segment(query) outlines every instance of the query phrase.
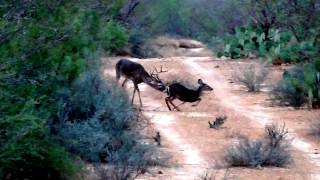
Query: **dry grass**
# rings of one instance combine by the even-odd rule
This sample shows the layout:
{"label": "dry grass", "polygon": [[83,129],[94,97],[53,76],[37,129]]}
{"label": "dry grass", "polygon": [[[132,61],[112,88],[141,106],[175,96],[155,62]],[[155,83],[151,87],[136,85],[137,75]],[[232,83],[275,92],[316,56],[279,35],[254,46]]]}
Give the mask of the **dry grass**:
{"label": "dry grass", "polygon": [[275,125],[269,125],[271,126],[266,126],[265,131],[265,135],[263,138],[256,140],[252,140],[247,137],[243,137],[243,138],[239,140],[239,143],[229,148],[225,157],[226,162],[231,166],[237,166],[260,167],[265,166],[284,167],[292,162],[292,158],[289,149],[289,145],[287,137],[288,131],[283,124],[282,127]]}

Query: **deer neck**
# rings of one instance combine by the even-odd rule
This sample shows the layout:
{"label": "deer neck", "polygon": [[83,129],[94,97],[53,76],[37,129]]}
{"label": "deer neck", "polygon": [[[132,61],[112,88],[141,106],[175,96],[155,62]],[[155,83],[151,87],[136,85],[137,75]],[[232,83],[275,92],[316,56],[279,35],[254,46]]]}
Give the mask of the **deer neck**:
{"label": "deer neck", "polygon": [[202,95],[203,91],[203,86],[200,85],[198,89],[196,91],[199,97]]}
{"label": "deer neck", "polygon": [[154,83],[154,81],[152,77],[148,74],[147,73],[143,73],[141,78],[143,82],[149,85]]}
{"label": "deer neck", "polygon": [[142,77],[142,81],[152,87],[156,87],[157,83],[149,74],[144,74]]}

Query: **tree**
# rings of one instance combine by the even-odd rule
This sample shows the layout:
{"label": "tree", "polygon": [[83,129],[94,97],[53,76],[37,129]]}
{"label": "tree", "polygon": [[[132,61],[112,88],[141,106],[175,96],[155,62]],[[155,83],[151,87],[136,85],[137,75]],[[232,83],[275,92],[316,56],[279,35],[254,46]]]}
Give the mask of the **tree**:
{"label": "tree", "polygon": [[320,27],[320,0],[281,0],[279,5],[282,11],[281,12],[278,19],[280,26],[292,32],[295,37],[299,42],[312,37],[314,34],[313,32],[309,32],[313,29],[316,29]]}
{"label": "tree", "polygon": [[266,41],[270,40],[269,33],[270,33],[270,29],[274,27],[277,21],[279,9],[279,5],[278,7],[279,1],[277,0],[248,0],[247,2],[247,6],[250,17],[253,23],[257,26],[263,31],[264,35],[264,40]]}
{"label": "tree", "polygon": [[136,8],[140,3],[140,0],[128,0],[121,9],[120,12],[120,20],[125,21],[123,22],[127,22],[129,17],[130,17]]}

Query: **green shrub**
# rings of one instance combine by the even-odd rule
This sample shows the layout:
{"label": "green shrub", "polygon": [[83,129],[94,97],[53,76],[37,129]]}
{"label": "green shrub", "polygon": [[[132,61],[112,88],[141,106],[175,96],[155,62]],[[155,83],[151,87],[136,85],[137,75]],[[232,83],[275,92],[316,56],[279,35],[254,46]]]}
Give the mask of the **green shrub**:
{"label": "green shrub", "polygon": [[101,159],[101,154],[109,152],[107,144],[120,138],[122,133],[130,127],[131,127],[131,123],[136,122],[138,119],[136,112],[131,107],[129,102],[128,104],[127,96],[123,90],[117,87],[115,83],[110,81],[108,82],[95,73],[86,73],[81,79],[76,82],[70,91],[65,90],[60,93],[62,109],[60,110],[58,120],[55,125],[56,129],[54,131],[58,132],[58,134],[66,147],[76,154],[80,155],[85,160],[97,162],[105,159]]}
{"label": "green shrub", "polygon": [[254,52],[258,50],[259,48],[261,49],[260,45],[262,41],[261,38],[261,33],[258,32],[255,28],[249,27],[238,27],[240,28],[236,28],[236,33],[225,38],[225,47],[223,51],[218,52],[218,57],[221,56],[225,56],[234,59],[246,57],[248,56],[249,52]]}
{"label": "green shrub", "polygon": [[304,88],[299,85],[301,83],[296,80],[280,80],[277,84],[277,86],[273,89],[272,93],[272,97],[273,95],[275,101],[280,101],[280,104],[284,105],[286,104],[290,105],[294,107],[299,107],[305,104],[307,100],[303,89]]}
{"label": "green shrub", "polygon": [[297,67],[283,73],[283,79],[278,82],[271,93],[272,98],[273,97],[274,101],[278,101],[282,104],[287,104],[291,105],[295,107],[299,107],[303,105],[308,102],[309,109],[311,108],[313,103],[320,101],[320,94],[319,90],[320,84],[320,73],[317,69],[317,65],[318,61],[312,63],[306,64],[302,67]]}
{"label": "green shrub", "polygon": [[264,40],[264,34],[258,29],[247,26],[243,27],[237,28],[235,34],[228,36],[225,40],[225,45],[224,50],[217,52],[218,57],[225,56],[234,59],[240,58],[247,57],[249,53],[253,53],[258,55],[261,57],[271,57],[272,60],[278,59],[288,63],[309,62],[316,59],[319,54],[319,46],[314,39],[305,39],[304,41],[298,42],[295,37],[291,32],[287,31],[282,31],[279,29],[270,29],[269,40]]}
{"label": "green shrub", "polygon": [[123,89],[119,87],[115,82],[103,79],[95,72],[88,72],[81,77],[72,87],[70,90],[62,90],[60,93],[60,104],[63,105],[58,114],[59,115],[54,124],[54,131],[63,146],[64,146],[72,153],[78,155],[83,159],[90,162],[107,162],[118,167],[122,170],[128,170],[125,174],[129,176],[138,172],[143,168],[145,169],[149,166],[161,165],[165,165],[166,158],[162,159],[153,155],[160,153],[153,144],[144,144],[139,140],[143,138],[139,133],[138,123],[139,119],[139,113],[133,110],[126,94]]}
{"label": "green shrub", "polygon": [[129,38],[127,31],[123,26],[116,22],[112,21],[110,21],[105,25],[99,34],[100,37],[102,42],[102,46],[105,50],[113,52],[122,48],[127,45]]}
{"label": "green shrub", "polygon": [[45,125],[46,122],[41,119],[35,111],[36,102],[28,102],[22,111],[22,112],[14,116],[2,117],[0,119],[0,158],[0,178],[3,179],[6,177],[10,179],[67,179],[77,176],[81,171],[81,162],[77,165],[75,162],[75,158],[71,155],[63,148],[56,144],[53,139],[49,137],[49,132]]}
{"label": "green shrub", "polygon": [[[0,139],[0,179],[7,177],[14,179],[71,179],[83,170],[75,164],[82,164],[76,158],[63,148],[50,133],[51,120],[56,116],[60,105],[56,95],[59,89],[68,89],[79,76],[96,62],[95,56],[97,51],[106,40],[98,36],[104,27],[113,28],[117,25],[110,25],[103,21],[108,18],[103,16],[99,10],[93,9],[85,3],[72,0],[68,1],[44,1],[40,0],[24,1],[18,1],[8,0],[1,5],[0,13],[3,17],[0,22],[1,30],[0,63]],[[115,30],[110,30],[105,33],[112,33],[113,38],[117,37],[119,33]],[[120,45],[117,41],[115,49]],[[114,14],[107,15],[112,18]]]}
{"label": "green shrub", "polygon": [[279,101],[279,103],[283,105],[287,104],[295,107],[299,107],[306,103],[305,89],[303,79],[304,81],[304,76],[303,69],[300,67],[296,67],[289,71],[284,72],[283,77],[283,79],[279,81],[272,91],[270,96],[272,96],[274,101]]}

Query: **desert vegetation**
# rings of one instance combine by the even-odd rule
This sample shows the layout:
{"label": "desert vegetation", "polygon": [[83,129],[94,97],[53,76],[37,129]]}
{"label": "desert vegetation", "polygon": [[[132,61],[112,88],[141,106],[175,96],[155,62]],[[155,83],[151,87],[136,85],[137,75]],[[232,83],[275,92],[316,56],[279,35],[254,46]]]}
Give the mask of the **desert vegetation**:
{"label": "desert vegetation", "polygon": [[241,68],[235,73],[234,77],[236,80],[237,81],[242,84],[247,88],[249,92],[256,92],[260,91],[262,83],[264,82],[267,77],[268,73],[268,69],[262,65],[256,64],[258,65],[252,64],[246,66]]}
{"label": "desert vegetation", "polygon": [[273,124],[273,125],[266,126],[265,131],[265,135],[260,139],[252,140],[247,137],[243,137],[239,139],[239,143],[230,148],[227,153],[225,157],[226,162],[231,166],[243,166],[256,167],[269,166],[284,167],[292,162],[292,158],[290,152],[287,134],[288,134],[288,130],[286,129],[285,125],[279,126]]}
{"label": "desert vegetation", "polygon": [[[0,179],[86,179],[88,174],[88,164],[93,165],[98,179],[133,179],[146,173],[150,167],[167,167],[170,154],[164,150],[177,142],[170,144],[170,133],[163,133],[159,130],[146,133],[145,127],[150,125],[145,120],[143,106],[138,108],[130,102],[126,88],[115,82],[113,76],[104,74],[105,69],[114,69],[113,60],[101,60],[105,57],[124,56],[143,58],[156,58],[163,64],[171,64],[167,71],[179,71],[174,78],[160,75],[163,85],[159,94],[143,93],[143,95],[153,98],[164,94],[170,84],[178,83],[196,94],[192,99],[188,93],[185,99],[189,102],[200,102],[199,96],[203,96],[203,102],[190,105],[181,115],[203,118],[204,123],[191,122],[210,130],[209,135],[222,133],[232,125],[234,131],[241,123],[235,125],[233,116],[219,116],[212,120],[211,109],[220,109],[220,107],[201,105],[204,101],[219,101],[213,91],[210,95],[203,93],[199,87],[205,85],[202,80],[197,83],[193,79],[205,78],[205,82],[209,81],[207,89],[212,90],[211,83],[222,82],[223,78],[212,80],[211,71],[219,72],[220,65],[211,66],[212,60],[204,68],[208,71],[202,71],[201,66],[188,69],[178,61],[162,57],[185,56],[196,56],[202,49],[207,51],[203,56],[212,56],[219,61],[235,62],[239,59],[246,65],[232,69],[232,77],[235,82],[246,87],[249,92],[259,92],[264,86],[268,86],[268,96],[276,107],[290,106],[295,108],[292,113],[319,108],[320,98],[320,0],[229,0],[225,1],[221,0],[91,0],[78,1],[74,0],[7,0],[0,3]],[[263,167],[268,166],[285,167],[294,162],[286,126],[269,125],[265,129],[265,136],[256,139],[249,136],[241,137],[227,152],[224,159],[231,168],[236,166],[253,167]],[[308,129],[312,135],[319,138],[320,126],[317,121]],[[281,72],[281,77],[278,82],[270,83],[269,76],[276,70]],[[228,101],[223,105],[228,105],[238,113],[246,114],[258,109],[244,111]],[[246,94],[260,98],[264,92]],[[165,96],[158,102],[165,107]],[[206,109],[205,114],[192,111],[200,111]],[[169,101],[181,98],[180,94]],[[203,179],[213,179],[207,174]],[[172,116],[166,116],[165,120],[169,121]],[[192,135],[194,127],[188,129]],[[180,66],[171,65],[179,62]],[[237,98],[228,100],[241,101]],[[170,115],[176,116],[174,110]]]}
{"label": "desert vegetation", "polygon": [[[111,81],[105,80],[101,77],[99,57],[103,53],[115,53],[128,43],[129,37],[127,28],[123,25],[121,16],[127,13],[123,10],[130,2],[120,1],[114,2],[82,1],[9,1],[1,2],[1,15],[0,52],[1,66],[0,70],[1,82],[0,97],[1,101],[0,136],[0,179],[78,179],[84,177],[85,167],[85,162],[106,162],[119,166],[130,166],[130,173],[150,165],[156,165],[160,161],[151,159],[152,155],[156,150],[152,145],[143,145],[140,141],[137,124],[141,116],[131,108],[126,94]],[[144,158],[150,159],[144,162]],[[132,175],[128,173],[128,178]]]}

